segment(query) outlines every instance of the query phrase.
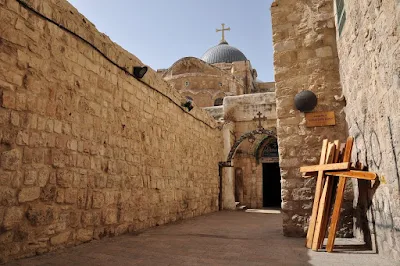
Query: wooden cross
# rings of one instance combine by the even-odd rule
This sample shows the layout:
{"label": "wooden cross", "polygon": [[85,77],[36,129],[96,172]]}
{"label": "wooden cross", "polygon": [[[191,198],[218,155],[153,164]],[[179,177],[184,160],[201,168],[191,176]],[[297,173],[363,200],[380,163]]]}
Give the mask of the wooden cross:
{"label": "wooden cross", "polygon": [[[339,220],[341,205],[342,205],[345,186],[346,182],[346,178],[354,178],[368,180],[375,180],[377,176],[374,172],[360,171],[363,167],[351,168],[350,160],[353,142],[353,138],[349,137],[343,149],[339,148],[341,143],[337,140],[333,143],[328,143],[327,138],[323,142],[321,153],[320,164],[312,166],[305,166],[300,168],[300,172],[304,172],[304,177],[317,176],[314,202],[309,224],[307,235],[306,246],[316,251],[321,248],[328,226],[330,210],[332,206],[333,194],[336,194],[331,217],[331,222],[329,228],[328,241],[325,249],[329,252],[333,251],[335,236]],[[335,187],[333,178],[338,179],[338,183]]]}
{"label": "wooden cross", "polygon": [[257,114],[258,118],[256,117],[255,116],[253,120],[256,120],[254,121],[258,120],[259,123],[257,128],[259,129],[263,129],[263,126],[261,125],[261,121],[265,119],[266,118],[265,116],[261,117],[262,113],[259,111]]}
{"label": "wooden cross", "polygon": [[226,28],[225,29],[225,25],[224,23],[220,24],[222,25],[222,29],[216,29],[216,33],[217,32],[221,31],[222,33],[222,38],[220,42],[221,43],[226,43],[224,32],[226,31],[230,31],[230,27]]}

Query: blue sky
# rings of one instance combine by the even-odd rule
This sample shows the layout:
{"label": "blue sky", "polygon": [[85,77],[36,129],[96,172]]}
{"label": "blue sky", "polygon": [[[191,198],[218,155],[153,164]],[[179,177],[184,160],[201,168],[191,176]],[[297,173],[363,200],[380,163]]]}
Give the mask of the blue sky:
{"label": "blue sky", "polygon": [[251,62],[253,67],[257,69],[259,79],[266,81],[273,81],[273,55],[270,10],[270,6],[273,0],[253,0],[249,1],[239,0],[115,0],[67,0],[73,5],[95,25],[98,30],[108,35],[111,39],[136,56],[143,62],[154,69],[167,68],[180,58],[187,56],[192,56],[200,58],[207,49],[218,44],[222,33],[216,33],[215,29],[221,27],[221,22],[232,29],[224,35],[229,44],[241,50]]}

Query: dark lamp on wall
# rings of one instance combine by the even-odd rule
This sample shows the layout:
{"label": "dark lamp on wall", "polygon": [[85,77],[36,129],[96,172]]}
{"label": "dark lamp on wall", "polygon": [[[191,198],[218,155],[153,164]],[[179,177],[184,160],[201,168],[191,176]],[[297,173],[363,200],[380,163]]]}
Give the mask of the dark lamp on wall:
{"label": "dark lamp on wall", "polygon": [[307,90],[304,90],[295,95],[294,100],[295,105],[298,110],[302,112],[308,112],[313,110],[317,104],[317,98],[315,94],[311,91]]}
{"label": "dark lamp on wall", "polygon": [[188,100],[186,102],[182,104],[182,106],[187,108],[189,112],[193,109],[192,101]]}
{"label": "dark lamp on wall", "polygon": [[133,73],[134,77],[139,79],[143,78],[143,77],[146,73],[148,69],[148,67],[146,66],[135,66],[133,69]]}

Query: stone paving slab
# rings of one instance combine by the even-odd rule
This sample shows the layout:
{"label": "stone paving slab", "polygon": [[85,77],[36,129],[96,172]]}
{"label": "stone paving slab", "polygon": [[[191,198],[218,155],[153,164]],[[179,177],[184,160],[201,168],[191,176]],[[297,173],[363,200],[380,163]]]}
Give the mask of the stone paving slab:
{"label": "stone paving slab", "polygon": [[237,265],[325,265],[338,265],[342,266],[359,265],[366,266],[370,265],[389,266],[398,265],[382,259],[380,256],[369,251],[354,251],[350,245],[346,249],[346,244],[358,244],[347,241],[339,252],[329,254],[325,252],[315,252],[305,249],[303,238],[287,238],[282,235],[282,221],[281,214],[272,213],[249,213],[236,211],[238,212],[219,212],[167,225],[149,229],[137,235],[129,234],[112,238],[108,238],[49,254],[21,260],[6,264],[8,266],[34,266],[105,265]]}

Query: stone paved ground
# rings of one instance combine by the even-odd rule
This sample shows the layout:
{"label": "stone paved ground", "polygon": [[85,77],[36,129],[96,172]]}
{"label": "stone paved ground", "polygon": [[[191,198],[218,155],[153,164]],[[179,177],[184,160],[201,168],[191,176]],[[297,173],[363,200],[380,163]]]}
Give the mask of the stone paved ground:
{"label": "stone paved ground", "polygon": [[304,247],[304,239],[292,238],[287,238],[282,235],[281,220],[281,214],[249,213],[236,211],[238,212],[220,212],[183,221],[177,223],[150,229],[138,235],[125,235],[93,242],[58,252],[5,264],[9,266],[24,265],[24,266],[39,265],[47,266],[54,265],[60,266],[65,265],[270,265],[338,265],[342,266],[351,265],[368,265],[391,266],[396,264],[381,260],[378,255],[363,251],[343,251],[336,253],[315,252],[309,251]]}

